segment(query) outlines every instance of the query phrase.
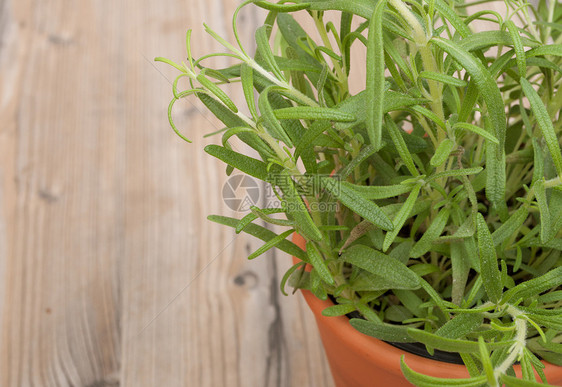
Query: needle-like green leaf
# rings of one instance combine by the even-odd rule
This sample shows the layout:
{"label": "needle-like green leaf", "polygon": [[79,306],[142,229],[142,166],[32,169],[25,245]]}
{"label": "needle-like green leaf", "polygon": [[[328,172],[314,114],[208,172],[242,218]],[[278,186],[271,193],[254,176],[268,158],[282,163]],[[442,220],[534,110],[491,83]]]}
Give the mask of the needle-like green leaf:
{"label": "needle-like green leaf", "polygon": [[311,264],[316,270],[321,279],[325,282],[331,285],[334,285],[334,280],[332,275],[329,270],[323,257],[318,248],[314,242],[309,241],[306,245],[306,250]]}
{"label": "needle-like green leaf", "polygon": [[254,4],[259,7],[263,8],[270,11],[281,12],[293,12],[302,10],[306,9],[310,7],[310,3],[291,4],[273,3],[266,1],[255,1]]}
{"label": "needle-like green leaf", "polygon": [[329,108],[316,107],[298,106],[299,107],[282,108],[274,111],[275,116],[279,119],[294,119],[317,120],[322,120],[344,122],[352,122],[356,120],[354,116],[348,113],[342,112],[338,110]]}
{"label": "needle-like green leaf", "polygon": [[561,266],[551,270],[545,274],[522,283],[506,291],[502,299],[502,302],[507,302],[513,299],[525,299],[562,285],[562,266]]}
{"label": "needle-like green leaf", "polygon": [[[444,337],[425,331],[419,329],[409,328],[408,330],[408,334],[417,341],[425,344],[429,346],[443,351],[450,352],[473,353],[477,353],[479,350],[479,346],[477,342],[468,340],[458,339],[452,339]],[[496,342],[489,345],[490,348],[500,348],[508,346],[512,344],[511,340],[502,342]]]}
{"label": "needle-like green leaf", "polygon": [[516,55],[517,64],[520,75],[523,76],[527,73],[526,58],[520,34],[518,28],[512,20],[509,20],[505,22],[512,40]]}
{"label": "needle-like green leaf", "polygon": [[197,79],[199,83],[213,94],[231,110],[235,113],[237,113],[238,109],[234,103],[223,90],[219,88],[216,84],[211,81],[203,74],[199,74],[196,79]]}
{"label": "needle-like green leaf", "polygon": [[480,260],[481,275],[484,281],[484,287],[489,298],[493,302],[498,302],[502,295],[501,273],[498,267],[498,263],[495,249],[492,237],[487,224],[482,215],[478,212],[477,217],[477,227],[478,245]]}
{"label": "needle-like green leaf", "polygon": [[[244,232],[249,234],[262,240],[268,242],[278,236],[273,232],[263,227],[253,223],[248,225],[244,228]],[[285,252],[306,262],[308,261],[308,256],[303,250],[292,242],[285,239],[277,243],[276,247]],[[211,221],[234,228],[238,226],[239,221],[240,220],[228,217],[216,215],[211,215],[207,217]]]}
{"label": "needle-like green leaf", "polygon": [[391,118],[387,116],[385,120],[386,127],[395,146],[402,160],[410,172],[414,176],[419,176],[420,174],[415,166],[411,155],[408,149],[404,139],[401,134],[399,129]]}
{"label": "needle-like green leaf", "polygon": [[450,139],[445,139],[440,143],[435,151],[435,153],[432,157],[430,161],[430,165],[434,167],[438,167],[445,163],[449,157],[451,153],[455,147],[455,142]]}
{"label": "needle-like green leaf", "polygon": [[[554,385],[552,385],[545,383],[539,383],[535,381],[523,380],[516,377],[511,376],[504,374],[503,373],[500,377],[501,381],[506,385],[510,387],[554,387]],[[534,378],[534,373],[533,376]]]}
{"label": "needle-like green leaf", "polygon": [[452,41],[434,37],[431,41],[454,58],[458,62],[462,65],[471,76],[478,88],[486,103],[489,114],[495,131],[495,135],[502,148],[505,141],[505,136],[507,124],[504,101],[496,82],[488,70],[484,66],[475,56],[458,44]]}
{"label": "needle-like green leaf", "polygon": [[209,145],[205,148],[205,152],[221,160],[227,164],[249,175],[257,178],[266,182],[268,175],[267,165],[261,161],[236,152],[227,148],[215,145]]}
{"label": "needle-like green leaf", "polygon": [[370,186],[356,185],[346,182],[342,182],[342,184],[347,186],[358,192],[363,198],[370,200],[377,200],[389,198],[401,195],[409,192],[412,190],[412,186],[404,184],[391,185],[387,186]]}
{"label": "needle-like green leaf", "polygon": [[307,0],[307,3],[310,3],[310,7],[309,9],[322,11],[331,10],[337,10],[350,13],[356,14],[363,17],[367,19],[371,16],[373,12],[374,4],[371,0],[355,0],[351,1],[347,0]]}
{"label": "needle-like green leaf", "polygon": [[318,241],[322,239],[322,234],[312,219],[310,214],[299,193],[291,177],[286,173],[284,173],[285,178],[281,187],[280,187],[284,194],[285,204],[288,214],[294,219],[295,225],[300,234],[314,241]]}
{"label": "needle-like green leaf", "polygon": [[262,58],[266,63],[269,70],[280,80],[285,80],[284,76],[275,59],[270,47],[269,42],[269,35],[268,30],[271,30],[272,26],[265,24],[260,27],[256,30],[255,37],[257,49]]}
{"label": "needle-like green leaf", "polygon": [[355,305],[351,304],[341,304],[337,305],[334,305],[323,310],[322,313],[323,316],[332,317],[338,316],[342,316],[355,311],[356,309]]}
{"label": "needle-like green leaf", "polygon": [[272,108],[271,103],[269,99],[269,93],[277,88],[275,86],[271,86],[263,90],[258,99],[258,106],[260,111],[262,115],[262,121],[264,125],[270,134],[275,138],[282,141],[290,147],[293,147],[292,142],[279,120],[275,115],[274,109]]}
{"label": "needle-like green leaf", "polygon": [[448,208],[444,208],[439,212],[421,238],[412,248],[410,251],[410,256],[413,258],[418,258],[422,256],[428,252],[433,246],[433,242],[440,236],[447,223],[449,218],[450,212]]}
{"label": "needle-like green leaf", "polygon": [[421,78],[433,80],[449,85],[457,87],[466,87],[469,83],[465,81],[446,74],[434,72],[426,71],[422,71],[419,75]]}
{"label": "needle-like green leaf", "polygon": [[562,57],[562,44],[554,44],[550,45],[542,45],[538,47],[532,49],[526,52],[527,57],[533,57],[538,56],[551,55],[555,56]]}
{"label": "needle-like green leaf", "polygon": [[[451,244],[450,250],[451,254],[451,259],[452,279],[451,296],[452,302],[457,305],[461,305],[463,299],[465,294],[469,274],[471,267],[471,260],[469,254],[468,239],[466,243],[453,241]],[[476,252],[469,252],[473,255]]]}
{"label": "needle-like green leaf", "polygon": [[486,196],[496,210],[500,210],[505,207],[506,174],[506,166],[505,152],[501,151],[498,146],[491,143],[487,143],[485,149],[486,147]]}
{"label": "needle-like green leaf", "polygon": [[408,336],[406,327],[404,326],[394,325],[354,318],[350,320],[351,325],[360,332],[372,337],[391,342],[414,342],[414,339]]}
{"label": "needle-like green leaf", "polygon": [[473,168],[468,168],[448,170],[434,174],[428,177],[427,180],[430,181],[446,177],[452,177],[467,176],[477,174],[483,171],[483,167],[475,167]]}
{"label": "needle-like green leaf", "polygon": [[482,325],[484,317],[481,313],[464,313],[458,315],[446,323],[440,328],[435,332],[436,335],[447,338],[453,339],[457,339],[465,336],[473,332]]}
{"label": "needle-like green leaf", "polygon": [[401,284],[405,287],[412,289],[418,288],[420,284],[418,276],[405,265],[398,260],[391,257],[377,250],[361,245],[356,245],[347,249],[342,255],[342,259],[368,272],[376,275],[393,282]]}
{"label": "needle-like green leaf", "polygon": [[487,382],[486,376],[481,376],[463,379],[450,379],[434,377],[422,374],[415,371],[408,367],[404,359],[403,355],[401,358],[401,369],[408,381],[419,387],[437,387],[441,386],[446,387],[460,386],[465,387],[475,387],[484,386]]}
{"label": "needle-like green leaf", "polygon": [[384,61],[383,28],[382,21],[384,10],[386,6],[386,0],[379,0],[376,5],[372,16],[370,20],[367,50],[367,79],[366,88],[368,108],[367,113],[367,130],[371,144],[378,150],[382,145],[381,138],[383,118],[384,96],[385,68]]}
{"label": "needle-like green leaf", "polygon": [[492,233],[492,238],[495,247],[499,245],[513,235],[524,223],[528,216],[528,210],[526,206],[522,206],[510,216],[508,220]]}
{"label": "needle-like green leaf", "polygon": [[489,348],[486,344],[482,336],[478,336],[478,340],[480,359],[482,363],[484,369],[484,373],[487,379],[489,386],[497,386],[497,382],[493,366],[491,359],[489,355]]}
{"label": "needle-like green leaf", "polygon": [[383,244],[383,251],[386,252],[391,245],[401,229],[408,218],[415,204],[422,186],[418,184],[412,190],[410,194],[396,215],[392,223],[394,228],[386,234]]}
{"label": "needle-like green leaf", "polygon": [[[513,39],[509,32],[496,30],[491,30],[487,31],[483,31],[475,33],[459,42],[466,51],[477,51],[488,47],[501,45],[502,46],[510,46],[514,45]],[[525,38],[521,38],[521,42],[524,46],[533,47],[537,47],[538,45],[536,41]]]}
{"label": "needle-like green leaf", "polygon": [[535,196],[538,204],[540,215],[540,227],[541,225],[540,235],[541,243],[547,243],[550,238],[551,232],[551,216],[547,200],[546,191],[544,185],[544,179],[540,179],[535,182],[534,186]]}
{"label": "needle-like green leaf", "polygon": [[248,259],[251,260],[261,255],[282,242],[285,241],[288,236],[295,232],[292,228],[272,238],[259,248],[248,256]]}
{"label": "needle-like green leaf", "polygon": [[242,218],[238,223],[235,229],[235,231],[237,234],[244,230],[244,228],[250,224],[259,217],[259,213],[264,214],[270,215],[271,214],[282,213],[285,211],[281,208],[274,208],[270,209],[269,208],[265,209],[260,209],[258,213],[258,211],[253,211],[247,215]]}
{"label": "needle-like green leaf", "polygon": [[562,176],[562,154],[560,148],[558,137],[554,129],[552,121],[542,100],[530,83],[525,78],[521,78],[520,81],[523,91],[528,99],[538,125],[544,137],[556,169],[559,176]]}
{"label": "needle-like green leaf", "polygon": [[454,125],[453,124],[453,129],[460,129],[469,131],[477,134],[483,137],[489,141],[499,146],[499,142],[497,138],[486,130],[475,125],[468,123],[463,122],[459,122]]}
{"label": "needle-like green leaf", "polygon": [[385,230],[393,230],[393,224],[386,214],[373,202],[366,199],[359,193],[347,184],[335,179],[325,177],[321,179],[322,187],[340,201],[347,207],[360,216],[377,226]]}
{"label": "needle-like green leaf", "polygon": [[246,64],[242,64],[240,69],[241,73],[240,76],[244,94],[246,102],[251,114],[254,119],[258,119],[258,113],[256,107],[254,93],[254,83],[253,70],[250,66]]}

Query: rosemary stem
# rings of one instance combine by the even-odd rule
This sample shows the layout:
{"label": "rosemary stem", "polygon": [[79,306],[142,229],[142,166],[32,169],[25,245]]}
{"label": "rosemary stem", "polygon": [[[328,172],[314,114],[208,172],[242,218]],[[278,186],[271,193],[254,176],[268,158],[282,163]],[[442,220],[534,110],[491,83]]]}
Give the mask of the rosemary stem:
{"label": "rosemary stem", "polygon": [[[402,0],[390,0],[391,5],[397,10],[409,25],[411,27],[414,40],[419,49],[424,69],[430,72],[438,72],[439,70],[431,49],[428,45],[429,37],[422,25],[410,9],[406,6]],[[442,103],[442,87],[440,83],[434,80],[428,80],[429,89],[431,98],[431,106],[432,110],[440,119],[444,120],[444,113]],[[438,128],[437,139],[438,144],[446,138],[446,133],[442,129]]]}
{"label": "rosemary stem", "polygon": [[[331,43],[325,26],[322,19],[317,12],[314,16],[315,25],[321,37],[323,43],[329,50],[333,51],[333,47]],[[333,65],[338,78],[342,84],[346,87],[346,93],[347,91],[347,77],[344,73],[341,64],[334,58],[330,56],[330,59]]]}
{"label": "rosemary stem", "polygon": [[508,305],[506,311],[512,318],[515,324],[515,334],[514,343],[510,349],[510,352],[503,362],[495,368],[494,373],[497,381],[501,375],[506,373],[509,368],[519,358],[523,355],[523,352],[526,347],[527,326],[527,322],[522,318],[523,312],[511,305]]}
{"label": "rosemary stem", "polygon": [[258,72],[268,80],[277,86],[289,90],[309,106],[314,107],[319,107],[320,105],[315,101],[298,90],[286,82],[278,79],[278,78],[271,74],[251,58],[245,56],[244,60],[248,65]]}

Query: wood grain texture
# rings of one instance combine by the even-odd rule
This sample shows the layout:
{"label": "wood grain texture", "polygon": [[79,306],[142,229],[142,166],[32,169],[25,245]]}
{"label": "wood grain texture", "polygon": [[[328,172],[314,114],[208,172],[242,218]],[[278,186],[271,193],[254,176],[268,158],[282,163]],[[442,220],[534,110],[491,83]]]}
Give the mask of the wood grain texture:
{"label": "wood grain texture", "polygon": [[[279,276],[289,264],[289,258],[271,253],[249,264],[244,257],[258,245],[254,241],[204,219],[213,212],[229,215],[220,197],[225,168],[203,152],[203,134],[221,126],[197,104],[178,103],[174,113],[180,126],[195,142],[189,146],[172,133],[165,120],[174,70],[151,62],[158,55],[179,59],[185,56],[183,37],[188,26],[192,26],[198,54],[221,48],[201,31],[203,19],[223,35],[233,37],[226,26],[238,0],[132,0],[110,1],[88,0],[0,0],[0,386],[332,386],[331,378],[312,317],[300,296],[282,297],[278,290]],[[261,16],[255,11],[244,11],[240,31],[248,43]]]}

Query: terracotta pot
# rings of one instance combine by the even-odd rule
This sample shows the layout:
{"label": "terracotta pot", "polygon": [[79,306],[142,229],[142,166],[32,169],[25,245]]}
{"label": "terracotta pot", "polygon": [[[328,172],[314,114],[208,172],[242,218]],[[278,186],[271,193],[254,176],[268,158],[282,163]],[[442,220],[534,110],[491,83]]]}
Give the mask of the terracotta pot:
{"label": "terracotta pot", "polygon": [[[378,386],[391,387],[412,386],[401,373],[400,366],[400,357],[405,354],[405,360],[409,367],[416,371],[432,376],[447,378],[467,378],[469,374],[464,366],[442,362],[407,353],[387,343],[361,333],[353,328],[346,316],[334,317],[326,317],[322,315],[321,311],[334,304],[329,300],[323,301],[317,298],[310,291],[301,291],[315,317],[336,386],[341,387],[369,387]],[[562,386],[562,368],[543,361],[545,365],[545,373],[550,384]],[[293,240],[299,247],[304,247],[304,242],[301,236],[294,236]],[[515,366],[516,375],[521,375],[521,366]],[[298,263],[298,259],[293,256],[293,262]]]}

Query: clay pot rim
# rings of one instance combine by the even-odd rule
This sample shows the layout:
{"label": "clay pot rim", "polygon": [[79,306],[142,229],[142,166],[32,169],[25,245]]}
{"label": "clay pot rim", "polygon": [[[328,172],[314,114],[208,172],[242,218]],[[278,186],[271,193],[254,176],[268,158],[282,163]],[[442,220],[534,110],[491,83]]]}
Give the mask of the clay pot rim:
{"label": "clay pot rim", "polygon": [[[400,358],[404,355],[406,364],[415,371],[423,373],[436,374],[427,370],[439,368],[437,374],[444,378],[463,378],[470,377],[465,366],[422,357],[399,349],[385,342],[360,332],[351,325],[347,316],[326,317],[322,315],[322,311],[335,304],[329,299],[322,300],[313,295],[310,291],[300,290],[306,301],[319,323],[325,324],[332,334],[341,340],[347,342],[354,352],[367,354],[383,367],[394,374],[401,375]],[[562,368],[546,361],[540,360],[546,366],[543,370],[548,380],[562,380]],[[303,238],[295,234],[293,240],[298,246],[304,248]],[[521,365],[513,365],[516,375],[521,376]],[[293,264],[300,262],[298,258],[292,256]]]}
{"label": "clay pot rim", "polygon": [[400,359],[404,354],[406,363],[411,368],[421,373],[429,367],[438,367],[442,370],[443,377],[468,377],[468,373],[465,367],[460,365],[433,360],[416,355],[399,349],[385,342],[362,333],[353,328],[346,316],[327,317],[322,315],[322,310],[335,304],[329,300],[320,300],[308,290],[301,290],[306,301],[317,319],[321,319],[323,323],[334,336],[343,341],[355,352],[360,353],[368,353],[381,367],[386,369],[396,375],[402,375],[400,367]]}

